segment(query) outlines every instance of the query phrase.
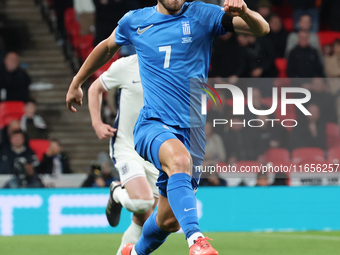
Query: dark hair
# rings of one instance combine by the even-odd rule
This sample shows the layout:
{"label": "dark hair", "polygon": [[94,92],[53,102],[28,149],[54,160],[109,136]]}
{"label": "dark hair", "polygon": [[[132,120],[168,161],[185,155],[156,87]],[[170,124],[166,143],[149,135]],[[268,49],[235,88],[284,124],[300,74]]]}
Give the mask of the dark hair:
{"label": "dark hair", "polygon": [[54,138],[49,140],[51,142],[55,142],[59,144],[60,146],[60,143],[58,139]]}
{"label": "dark hair", "polygon": [[29,98],[27,102],[26,101],[26,105],[28,103],[32,103],[36,105],[37,103],[33,98]]}
{"label": "dark hair", "polygon": [[276,17],[280,19],[282,23],[282,19],[281,16],[276,13],[273,13],[270,15],[268,20],[269,20],[274,17]]}
{"label": "dark hair", "polygon": [[301,15],[298,20],[299,20],[299,21],[303,18],[301,17],[308,16],[312,19],[311,15],[310,15],[306,13],[306,14]]}
{"label": "dark hair", "polygon": [[338,38],[334,40],[333,45],[339,44],[340,46],[340,38]]}

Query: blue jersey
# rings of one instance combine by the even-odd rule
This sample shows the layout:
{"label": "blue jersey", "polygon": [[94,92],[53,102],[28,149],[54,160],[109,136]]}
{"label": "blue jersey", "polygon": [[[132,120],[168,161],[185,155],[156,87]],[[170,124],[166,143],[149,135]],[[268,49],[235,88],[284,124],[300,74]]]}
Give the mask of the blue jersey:
{"label": "blue jersey", "polygon": [[165,15],[157,12],[156,6],[130,11],[119,21],[115,36],[116,44],[121,45],[133,44],[138,55],[140,74],[144,91],[144,106],[140,113],[147,119],[151,118],[159,119],[164,123],[171,126],[177,126],[181,128],[200,127],[205,125],[205,116],[200,115],[200,108],[190,106],[199,103],[202,90],[197,89],[193,94],[190,78],[198,78],[203,80],[207,78],[211,58],[212,44],[214,37],[224,34],[225,30],[222,24],[222,18],[225,13],[219,6],[198,2],[184,3],[181,11],[174,15]]}

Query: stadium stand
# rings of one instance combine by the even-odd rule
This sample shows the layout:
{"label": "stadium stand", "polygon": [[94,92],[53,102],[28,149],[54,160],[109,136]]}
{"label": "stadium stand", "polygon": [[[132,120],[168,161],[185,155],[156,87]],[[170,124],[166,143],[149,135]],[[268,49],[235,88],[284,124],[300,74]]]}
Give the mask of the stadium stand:
{"label": "stadium stand", "polygon": [[318,35],[321,46],[324,47],[327,45],[331,45],[336,39],[340,39],[340,32],[330,31],[321,31],[317,33],[319,34]]}
{"label": "stadium stand", "polygon": [[334,123],[326,123],[326,131],[327,147],[330,148],[336,147],[340,146],[340,133],[338,124]]}
{"label": "stadium stand", "polygon": [[[72,169],[76,172],[83,172],[89,164],[90,159],[99,151],[107,151],[107,143],[98,141],[94,135],[86,108],[78,109],[78,116],[70,115],[64,107],[64,97],[73,73],[92,51],[95,38],[93,34],[81,35],[79,20],[73,7],[65,8],[63,18],[66,35],[66,50],[55,45],[58,40],[56,33],[56,7],[53,0],[25,1],[19,1],[21,5],[16,5],[8,1],[2,11],[13,19],[21,19],[26,24],[31,35],[29,39],[32,43],[27,49],[23,50],[21,55],[22,61],[28,67],[27,71],[32,77],[34,83],[54,84],[53,89],[47,90],[33,91],[32,95],[37,99],[39,111],[43,113],[47,123],[51,130],[51,135],[61,140],[64,145],[65,150],[70,156]],[[281,144],[278,148],[271,144],[268,151],[258,157],[259,162],[271,162],[275,164],[289,164],[290,158],[289,147]],[[326,128],[328,155],[328,161],[333,162],[339,158],[337,149],[340,144],[338,120],[333,123],[327,123]],[[16,106],[10,106],[13,102],[2,103],[0,105],[0,128],[4,128],[12,119],[21,119],[23,103],[19,101]],[[325,161],[324,150],[315,148],[300,148],[292,151],[292,162],[303,162],[309,160]],[[293,8],[285,0],[282,6],[273,6],[272,11],[281,17],[284,29],[290,32],[294,32]],[[279,88],[291,86],[291,82],[287,75],[287,58],[275,58],[275,66],[279,73],[277,79],[273,79],[273,86]],[[340,38],[340,32],[327,30],[316,33],[323,49],[332,44],[336,38]],[[274,113],[274,117],[280,120],[287,119],[297,119],[299,112],[290,104],[287,108],[287,115],[281,116],[281,102],[279,99],[277,109]],[[97,78],[121,55],[117,54],[113,59],[101,68],[93,75],[92,80]],[[267,96],[261,100],[262,104],[270,107],[273,99]],[[46,150],[46,144],[38,143],[37,155],[41,157],[41,150]],[[232,98],[226,98],[223,103],[230,107],[234,106]],[[258,161],[240,161],[238,165],[247,164],[259,165]],[[243,51],[241,40],[235,36],[235,43],[239,49]],[[208,111],[212,108],[213,102],[208,100]],[[327,24],[320,27],[328,29]],[[42,23],[43,17],[48,24]],[[285,128],[290,132],[293,128]],[[268,91],[271,90],[272,86],[268,86]],[[31,147],[37,147],[30,142]],[[240,79],[249,77],[236,77]],[[336,91],[332,92],[336,96]],[[245,98],[245,106],[247,102]]]}
{"label": "stadium stand", "polygon": [[[19,20],[24,23],[28,31],[29,37],[24,39],[26,42],[30,42],[26,47],[20,51],[20,58],[25,67],[27,72],[32,78],[32,88],[38,88],[30,91],[31,96],[37,101],[38,112],[42,115],[48,126],[50,136],[61,141],[66,151],[70,157],[70,163],[75,172],[83,172],[87,170],[90,163],[97,153],[107,150],[107,143],[98,141],[92,129],[90,119],[86,107],[79,109],[77,116],[70,114],[64,104],[66,92],[69,84],[73,77],[73,70],[79,66],[78,53],[82,53],[84,56],[90,52],[89,45],[84,38],[78,37],[79,33],[76,29],[75,20],[75,16],[71,14],[68,22],[66,22],[68,28],[74,26],[73,31],[75,42],[79,44],[78,49],[77,56],[74,56],[75,50],[70,43],[66,51],[59,43],[59,37],[57,37],[56,13],[54,8],[53,1],[47,1],[43,0],[35,1],[17,0],[19,1],[8,1],[0,11],[6,15],[12,20]],[[1,110],[0,113],[2,123],[5,112]],[[20,119],[21,115],[20,113],[15,119]],[[6,120],[6,125],[12,117]],[[8,43],[4,44],[8,49]],[[89,39],[93,35],[85,38]]]}
{"label": "stadium stand", "polygon": [[287,60],[284,58],[276,58],[275,60],[275,64],[279,72],[279,73],[278,77],[281,78],[286,78],[287,76],[286,72],[287,70]]}
{"label": "stadium stand", "polygon": [[49,147],[50,142],[48,141],[50,140],[38,139],[30,139],[29,141],[29,145],[30,147],[34,152],[37,156],[40,162],[42,161],[44,155],[47,151]]}
{"label": "stadium stand", "polygon": [[339,163],[340,161],[340,147],[336,147],[332,148],[327,151],[328,161],[332,163]]}
{"label": "stadium stand", "polygon": [[267,150],[265,154],[265,161],[268,162],[282,162],[289,163],[290,161],[290,154],[288,150],[283,148],[271,148]]}
{"label": "stadium stand", "polygon": [[289,32],[292,32],[294,29],[294,22],[292,18],[288,17],[286,18],[284,18],[283,21],[284,28]]}
{"label": "stadium stand", "polygon": [[1,102],[0,105],[0,129],[2,129],[6,126],[13,120],[20,120],[22,116],[24,113],[24,102],[18,101],[8,101],[4,102]]}
{"label": "stadium stand", "polygon": [[293,150],[292,153],[292,162],[294,163],[298,163],[305,162],[309,160],[325,161],[325,154],[323,150],[319,148],[305,147],[307,148],[298,148]]}

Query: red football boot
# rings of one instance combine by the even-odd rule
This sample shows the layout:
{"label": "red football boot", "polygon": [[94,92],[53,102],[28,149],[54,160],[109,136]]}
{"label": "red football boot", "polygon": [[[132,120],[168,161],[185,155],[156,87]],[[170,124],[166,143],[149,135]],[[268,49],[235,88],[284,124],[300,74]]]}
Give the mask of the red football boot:
{"label": "red football boot", "polygon": [[130,255],[133,248],[134,244],[128,243],[130,244],[126,244],[122,250],[122,255]]}
{"label": "red football boot", "polygon": [[[218,255],[218,252],[214,249],[212,247],[207,240],[213,240],[206,237],[199,237],[196,241],[195,239],[195,244],[190,247],[189,255]],[[123,255],[125,255],[124,253]]]}

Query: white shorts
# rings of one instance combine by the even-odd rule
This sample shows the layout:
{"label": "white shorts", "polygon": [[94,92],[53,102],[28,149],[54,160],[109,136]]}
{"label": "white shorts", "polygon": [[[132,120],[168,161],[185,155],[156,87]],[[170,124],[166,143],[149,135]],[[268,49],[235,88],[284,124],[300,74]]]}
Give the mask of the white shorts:
{"label": "white shorts", "polygon": [[155,197],[159,198],[158,186],[157,188],[156,184],[159,174],[159,170],[154,167],[150,162],[146,161],[142,158],[134,153],[129,157],[128,155],[120,156],[115,155],[116,162],[115,166],[118,170],[122,187],[128,182],[133,179],[137,177],[146,177],[151,187],[153,193]]}

